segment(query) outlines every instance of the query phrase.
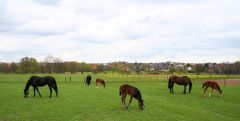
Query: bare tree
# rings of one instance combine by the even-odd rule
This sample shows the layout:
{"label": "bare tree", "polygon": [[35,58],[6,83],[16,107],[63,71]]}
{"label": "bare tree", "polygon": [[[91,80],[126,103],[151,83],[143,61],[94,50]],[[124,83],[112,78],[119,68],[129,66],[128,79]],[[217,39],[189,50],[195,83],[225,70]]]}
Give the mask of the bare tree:
{"label": "bare tree", "polygon": [[53,63],[54,57],[51,55],[50,55],[46,57],[44,61],[45,65],[45,66],[47,73],[53,73]]}

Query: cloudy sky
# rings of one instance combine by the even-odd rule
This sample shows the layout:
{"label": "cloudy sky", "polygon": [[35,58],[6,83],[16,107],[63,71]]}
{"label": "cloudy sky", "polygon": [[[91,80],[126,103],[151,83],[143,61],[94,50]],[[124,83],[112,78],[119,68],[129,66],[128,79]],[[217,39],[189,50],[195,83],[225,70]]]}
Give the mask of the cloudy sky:
{"label": "cloudy sky", "polygon": [[232,62],[240,60],[240,0],[0,0],[0,62],[18,62],[21,58],[26,56],[35,58],[39,61],[43,61],[46,56],[50,55],[61,58],[65,61],[104,62],[122,61],[135,62],[163,62],[167,61],[190,62]]}

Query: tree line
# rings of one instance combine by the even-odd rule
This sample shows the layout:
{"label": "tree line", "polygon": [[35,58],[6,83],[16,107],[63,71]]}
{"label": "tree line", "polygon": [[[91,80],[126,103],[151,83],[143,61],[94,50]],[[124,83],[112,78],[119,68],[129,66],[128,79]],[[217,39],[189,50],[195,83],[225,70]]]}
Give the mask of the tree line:
{"label": "tree line", "polygon": [[155,74],[164,73],[196,73],[198,74],[203,73],[226,74],[240,74],[240,61],[237,61],[233,63],[200,63],[196,64],[184,63],[175,63],[171,62],[157,63],[140,63],[134,62],[136,63],[120,62],[115,62],[103,64],[104,63],[90,63],[71,61],[64,61],[60,58],[51,56],[47,56],[43,61],[39,62],[36,59],[32,57],[24,57],[19,61],[21,62],[4,63],[0,63],[0,73],[64,73],[68,72],[73,73],[82,72],[80,73],[89,72],[98,73],[102,72],[106,73],[106,72],[110,71],[114,73],[128,74],[135,73],[140,74],[144,72],[145,73]]}

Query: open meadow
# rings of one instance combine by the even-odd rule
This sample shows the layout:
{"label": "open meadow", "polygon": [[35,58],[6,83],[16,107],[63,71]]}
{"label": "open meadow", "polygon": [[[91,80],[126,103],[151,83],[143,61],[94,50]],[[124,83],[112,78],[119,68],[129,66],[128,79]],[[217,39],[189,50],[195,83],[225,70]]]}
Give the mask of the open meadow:
{"label": "open meadow", "polygon": [[[183,86],[174,85],[175,94],[170,94],[167,85],[167,76],[159,75],[130,75],[108,74],[93,74],[92,84],[89,87],[84,85],[83,80],[86,75],[78,74],[49,74],[56,78],[59,92],[59,97],[56,97],[54,90],[52,98],[49,98],[49,90],[47,86],[38,88],[42,96],[41,99],[36,92],[36,97],[33,97],[33,88],[30,87],[28,98],[24,98],[23,90],[28,79],[32,74],[0,74],[0,121],[31,121],[35,120],[44,121],[48,120],[67,121],[123,121],[127,120],[132,121],[189,121],[235,121],[240,120],[240,84],[230,84],[224,85],[224,83],[220,84],[223,91],[223,98],[219,97],[215,90],[211,98],[203,97],[202,81],[207,79],[216,80],[222,80],[226,78],[226,75],[200,75],[198,79],[195,75],[187,75],[193,80],[193,88],[191,94],[182,94],[183,90]],[[146,108],[145,110],[139,110],[137,101],[134,98],[128,110],[122,110],[119,92],[119,86],[125,83],[130,84],[139,88],[142,94]],[[95,86],[95,79],[99,77],[106,81],[106,88]],[[227,80],[232,79],[240,82],[240,75],[230,75]],[[45,74],[33,74],[36,75],[42,76]],[[71,75],[71,83],[69,78]],[[128,102],[129,96],[127,99],[127,104]]]}

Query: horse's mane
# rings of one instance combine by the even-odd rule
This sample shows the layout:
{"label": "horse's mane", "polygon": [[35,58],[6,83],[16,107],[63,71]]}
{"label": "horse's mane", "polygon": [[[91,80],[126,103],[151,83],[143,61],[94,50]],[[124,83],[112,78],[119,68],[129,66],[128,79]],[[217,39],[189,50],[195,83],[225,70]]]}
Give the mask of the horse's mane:
{"label": "horse's mane", "polygon": [[140,90],[137,88],[136,87],[137,93],[137,97],[139,101],[143,101],[142,98]]}
{"label": "horse's mane", "polygon": [[29,89],[30,85],[31,77],[27,82],[24,90],[27,91]]}
{"label": "horse's mane", "polygon": [[217,89],[221,92],[219,93],[222,93],[222,89],[221,91],[219,84],[216,82],[215,81]]}

